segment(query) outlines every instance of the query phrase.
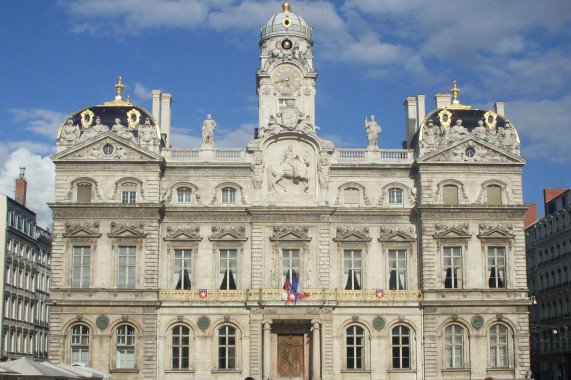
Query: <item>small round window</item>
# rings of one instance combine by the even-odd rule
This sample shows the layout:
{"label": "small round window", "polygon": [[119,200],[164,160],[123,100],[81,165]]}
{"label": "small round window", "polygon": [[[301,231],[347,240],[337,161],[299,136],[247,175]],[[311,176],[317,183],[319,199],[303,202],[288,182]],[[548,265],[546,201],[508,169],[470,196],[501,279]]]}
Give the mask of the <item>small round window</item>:
{"label": "small round window", "polygon": [[465,155],[468,157],[474,157],[476,153],[476,152],[475,148],[471,147],[467,147],[465,151]]}
{"label": "small round window", "polygon": [[113,153],[114,149],[112,145],[108,144],[107,144],[103,146],[103,153],[106,155],[111,155]]}

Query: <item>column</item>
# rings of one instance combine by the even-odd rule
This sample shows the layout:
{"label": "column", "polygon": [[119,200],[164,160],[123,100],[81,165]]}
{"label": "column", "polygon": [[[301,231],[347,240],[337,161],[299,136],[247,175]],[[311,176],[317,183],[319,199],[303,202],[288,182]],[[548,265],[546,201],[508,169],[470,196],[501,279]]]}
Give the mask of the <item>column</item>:
{"label": "column", "polygon": [[311,320],[312,326],[312,380],[321,380],[320,373],[321,362],[320,353],[320,326],[321,320]]}
{"label": "column", "polygon": [[270,337],[271,331],[271,326],[272,320],[270,319],[262,320],[263,328],[263,380],[271,379],[271,335]]}

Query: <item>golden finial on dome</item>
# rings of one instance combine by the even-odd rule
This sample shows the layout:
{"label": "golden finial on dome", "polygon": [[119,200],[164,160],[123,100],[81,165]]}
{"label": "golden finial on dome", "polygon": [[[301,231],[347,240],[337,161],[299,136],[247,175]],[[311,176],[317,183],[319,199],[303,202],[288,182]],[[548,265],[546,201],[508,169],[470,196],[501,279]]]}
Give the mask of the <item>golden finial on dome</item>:
{"label": "golden finial on dome", "polygon": [[449,105],[444,108],[451,109],[471,109],[471,106],[464,105],[459,102],[458,98],[458,94],[460,90],[457,86],[457,82],[455,79],[453,82],[453,88],[451,89],[451,93],[453,97],[453,99],[452,104]]}
{"label": "golden finial on dome", "polygon": [[453,87],[451,90],[454,100],[453,99],[453,104],[459,104],[458,95],[458,94],[460,91],[460,90],[457,86],[457,82],[455,79],[453,82]]}
{"label": "golden finial on dome", "polygon": [[128,95],[127,98],[127,103],[131,104],[129,103],[131,103],[130,100],[130,95]]}
{"label": "golden finial on dome", "polygon": [[122,83],[122,78],[123,77],[119,76],[118,82],[115,86],[117,92],[116,99],[117,100],[122,100],[122,99],[121,95],[124,88],[124,86]]}
{"label": "golden finial on dome", "polygon": [[282,5],[282,8],[284,12],[290,12],[290,6],[289,2],[285,1]]}

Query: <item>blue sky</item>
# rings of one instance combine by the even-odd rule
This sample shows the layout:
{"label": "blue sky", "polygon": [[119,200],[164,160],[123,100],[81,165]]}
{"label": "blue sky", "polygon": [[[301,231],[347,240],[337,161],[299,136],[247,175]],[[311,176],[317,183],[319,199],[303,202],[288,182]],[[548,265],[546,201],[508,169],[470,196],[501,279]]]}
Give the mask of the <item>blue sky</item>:
{"label": "blue sky", "polygon": [[[53,165],[48,157],[55,152],[56,131],[67,115],[79,109],[114,99],[116,78],[121,75],[132,102],[150,109],[150,90],[157,89],[173,94],[172,126],[174,147],[199,147],[200,129],[207,112],[217,121],[216,146],[245,147],[257,123],[257,96],[255,90],[255,71],[259,64],[259,28],[271,15],[281,10],[281,1],[231,0],[62,0],[58,1],[6,0],[0,3],[3,19],[0,25],[2,58],[0,62],[0,192],[13,195],[13,180],[20,166],[25,165],[29,186],[28,206],[37,212],[43,225],[49,224],[49,211],[44,203],[53,200]],[[318,71],[316,124],[321,128],[319,136],[332,140],[337,147],[366,148],[365,116],[373,114],[383,129],[378,140],[380,148],[399,148],[405,136],[404,100],[408,96],[426,94],[428,112],[434,108],[433,94],[450,90],[453,79],[459,82],[461,103],[491,110],[494,101],[506,101],[506,115],[516,127],[522,140],[522,154],[529,162],[524,168],[524,201],[542,203],[543,187],[569,187],[571,162],[568,113],[571,107],[571,2],[523,0],[481,1],[369,0],[290,1],[292,10],[302,15],[313,28],[315,64]]]}

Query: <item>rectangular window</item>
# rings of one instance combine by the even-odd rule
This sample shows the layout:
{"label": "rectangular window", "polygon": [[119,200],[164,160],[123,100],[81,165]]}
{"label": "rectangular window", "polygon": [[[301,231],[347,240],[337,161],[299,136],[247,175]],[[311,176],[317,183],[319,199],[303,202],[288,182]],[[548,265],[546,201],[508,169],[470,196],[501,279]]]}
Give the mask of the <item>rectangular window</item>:
{"label": "rectangular window", "polygon": [[125,247],[119,247],[118,268],[118,288],[135,288],[136,282],[136,247],[132,246],[127,246]]}
{"label": "rectangular window", "polygon": [[443,267],[445,275],[444,286],[446,288],[451,288],[453,289],[462,288],[462,251],[461,247],[444,247],[444,258]]}
{"label": "rectangular window", "polygon": [[360,290],[362,286],[362,250],[344,250],[344,268],[345,290]]}
{"label": "rectangular window", "polygon": [[136,201],[136,197],[137,185],[134,183],[127,183],[122,185],[122,193],[121,202],[124,203],[135,203]]}
{"label": "rectangular window", "polygon": [[222,189],[221,194],[221,199],[222,203],[235,203],[236,201],[236,189],[229,187],[227,187]]}
{"label": "rectangular window", "polygon": [[406,250],[389,250],[389,289],[394,290],[400,290],[407,289],[406,282],[406,264]]}
{"label": "rectangular window", "polygon": [[294,274],[299,276],[300,270],[300,251],[297,249],[284,249],[282,252],[282,282],[285,286],[286,278],[291,284],[294,278]]}
{"label": "rectangular window", "polygon": [[458,203],[458,187],[454,185],[447,185],[443,186],[443,203],[447,205],[457,205]]}
{"label": "rectangular window", "polygon": [[504,247],[488,247],[488,260],[489,288],[506,288],[506,253]]}
{"label": "rectangular window", "polygon": [[394,188],[389,190],[389,204],[403,204],[403,193],[402,189],[401,189]]}
{"label": "rectangular window", "polygon": [[490,205],[500,205],[502,204],[501,199],[501,187],[497,185],[490,185],[486,187],[486,192],[487,204]]}
{"label": "rectangular window", "polygon": [[344,204],[349,205],[359,205],[360,203],[360,194],[359,189],[355,188],[348,188],[344,190]]}
{"label": "rectangular window", "polygon": [[91,201],[91,197],[92,185],[89,183],[79,183],[77,187],[77,202],[80,203],[90,203]]}
{"label": "rectangular window", "polygon": [[174,262],[173,285],[174,289],[179,290],[186,290],[191,289],[191,255],[192,251],[187,249],[175,249],[174,254]]}
{"label": "rectangular window", "polygon": [[220,289],[225,290],[232,290],[237,289],[237,250],[233,249],[224,249],[219,251],[220,269],[219,277],[220,285]]}
{"label": "rectangular window", "polygon": [[88,288],[90,285],[90,277],[91,255],[90,253],[91,249],[90,247],[73,247],[73,252],[72,287],[81,288]]}

